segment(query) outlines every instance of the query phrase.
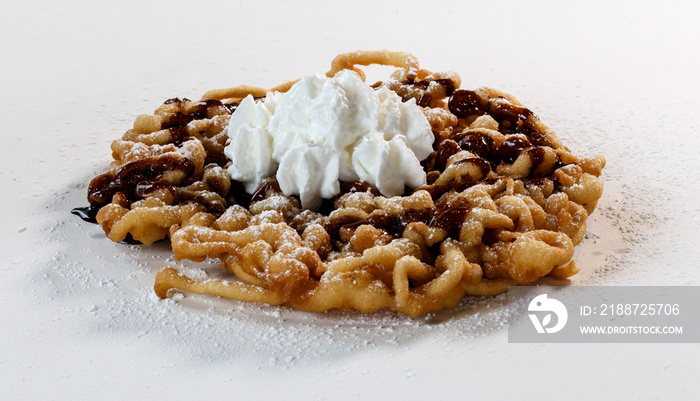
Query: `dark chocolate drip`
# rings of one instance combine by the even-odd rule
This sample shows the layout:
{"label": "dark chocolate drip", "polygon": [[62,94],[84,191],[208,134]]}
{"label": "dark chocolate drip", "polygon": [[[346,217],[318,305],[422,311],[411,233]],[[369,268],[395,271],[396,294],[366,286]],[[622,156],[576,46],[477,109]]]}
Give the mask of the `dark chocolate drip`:
{"label": "dark chocolate drip", "polygon": [[504,163],[511,164],[515,161],[523,150],[531,146],[530,142],[526,139],[522,137],[516,136],[510,136],[499,146],[498,150],[498,154],[500,158]]}
{"label": "dark chocolate drip", "polygon": [[434,155],[434,163],[432,169],[440,171],[444,171],[446,167],[449,158],[462,150],[458,143],[451,139],[448,139],[440,142]]}
{"label": "dark chocolate drip", "polygon": [[347,193],[369,192],[376,196],[380,196],[381,194],[377,188],[366,182],[361,182],[357,181],[353,182],[348,182],[340,181],[340,192],[338,196],[341,196]]}
{"label": "dark chocolate drip", "polygon": [[448,102],[448,108],[453,114],[460,118],[466,118],[475,115],[481,115],[486,114],[488,103],[483,99],[474,91],[464,90],[461,89],[454,91]]}
{"label": "dark chocolate drip", "polygon": [[161,129],[165,129],[179,127],[185,127],[187,124],[195,119],[195,116],[181,113],[180,111],[176,113],[168,116],[165,121],[163,121],[161,125]]}
{"label": "dark chocolate drip", "polygon": [[437,79],[433,82],[435,82],[439,84],[445,88],[445,95],[447,96],[451,96],[455,91],[455,86],[454,82],[450,79],[449,78],[446,78],[442,79]]}
{"label": "dark chocolate drip", "polygon": [[463,207],[456,207],[452,208],[450,207],[440,208],[436,207],[431,220],[428,226],[444,229],[450,236],[454,235],[464,222],[466,216],[470,209],[471,208],[465,206]]}
{"label": "dark chocolate drip", "polygon": [[282,192],[276,179],[269,179],[257,188],[255,192],[252,196],[250,201],[251,203],[255,202],[260,201],[266,198],[269,190],[275,192],[280,193]]}
{"label": "dark chocolate drip", "polygon": [[470,151],[482,158],[493,164],[497,163],[498,157],[494,141],[486,135],[476,132],[471,132],[467,131],[451,137],[462,149]]}
{"label": "dark chocolate drip", "polygon": [[499,102],[492,102],[490,109],[491,114],[496,121],[507,126],[515,127],[522,124],[525,120],[533,114],[528,108],[515,105],[506,101],[501,101]]}
{"label": "dark chocolate drip", "polygon": [[137,183],[135,187],[135,193],[138,198],[143,198],[152,193],[158,190],[164,190],[168,192],[173,200],[174,204],[180,203],[180,198],[179,193],[176,188],[172,185],[166,182],[160,181],[155,182],[153,181],[142,181]]}
{"label": "dark chocolate drip", "polygon": [[109,172],[96,177],[91,182],[88,189],[88,200],[92,206],[102,206],[111,202],[114,195],[121,192],[129,202],[141,199],[144,195],[137,190],[137,186],[157,185],[168,172],[179,171],[186,177],[190,177],[194,172],[195,166],[189,159],[181,157],[160,156],[156,158],[148,158],[135,161],[123,166],[115,173]]}
{"label": "dark chocolate drip", "polygon": [[466,164],[470,164],[480,169],[480,177],[475,178],[471,177],[466,177],[463,175],[459,178],[463,181],[475,184],[476,182],[484,177],[486,177],[491,170],[490,164],[485,160],[481,158],[469,158],[460,160],[454,163],[455,165]]}
{"label": "dark chocolate drip", "polygon": [[96,216],[100,208],[95,206],[90,205],[85,207],[77,207],[71,210],[71,213],[80,217],[84,221],[95,224],[97,225]]}
{"label": "dark chocolate drip", "polygon": [[533,170],[540,166],[544,161],[545,157],[545,151],[544,149],[539,147],[534,147],[536,148],[529,149],[526,153],[530,156],[532,163],[532,168]]}
{"label": "dark chocolate drip", "polygon": [[121,244],[130,245],[143,245],[143,243],[137,240],[133,239],[131,233],[127,233],[127,234],[124,240],[118,242]]}
{"label": "dark chocolate drip", "polygon": [[324,228],[332,239],[339,239],[339,234],[342,227],[350,225],[358,225],[365,221],[352,216],[342,216],[344,217],[331,220],[323,226]]}
{"label": "dark chocolate drip", "polygon": [[206,100],[201,100],[195,103],[189,110],[188,115],[192,116],[197,119],[211,118],[210,114],[210,110],[223,105],[221,101],[214,99],[208,99]]}
{"label": "dark chocolate drip", "polygon": [[249,208],[251,200],[251,195],[247,193],[243,184],[239,181],[231,180],[231,186],[229,191],[229,195],[235,199],[235,203],[245,208]]}

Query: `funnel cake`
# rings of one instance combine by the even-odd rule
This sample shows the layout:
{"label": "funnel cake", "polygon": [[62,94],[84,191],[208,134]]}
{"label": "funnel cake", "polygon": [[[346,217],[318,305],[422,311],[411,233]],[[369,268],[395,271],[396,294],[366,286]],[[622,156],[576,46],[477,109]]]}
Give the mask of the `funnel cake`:
{"label": "funnel cake", "polygon": [[[427,184],[396,197],[383,197],[375,187],[363,182],[342,182],[339,196],[325,200],[319,210],[302,210],[298,197],[283,194],[274,176],[266,179],[251,196],[225,172],[229,161],[224,154],[229,118],[244,96],[264,97],[269,89],[247,86],[208,91],[201,100],[169,99],[151,115],[141,115],[126,133],[112,144],[113,160],[109,171],[93,179],[88,188],[90,207],[83,211],[95,218],[112,241],[132,240],[147,244],[169,237],[175,258],[195,260],[218,259],[231,280],[192,280],[171,267],[163,267],[155,278],[155,294],[164,299],[172,289],[319,312],[337,308],[370,312],[385,308],[415,316],[431,310],[456,307],[465,295],[484,296],[505,292],[508,286],[531,283],[545,276],[564,279],[577,273],[573,247],[584,239],[587,218],[603,192],[599,176],[606,160],[601,156],[587,158],[576,156],[529,110],[511,95],[492,89],[463,90],[457,73],[434,73],[420,68],[416,58],[404,52],[352,52],[336,57],[327,76],[349,68],[364,78],[360,65],[380,64],[398,67],[388,79],[371,86],[386,86],[404,100],[415,99],[431,126],[435,138],[432,154],[421,163],[427,175]],[[284,92],[294,84],[293,80],[270,90]]]}

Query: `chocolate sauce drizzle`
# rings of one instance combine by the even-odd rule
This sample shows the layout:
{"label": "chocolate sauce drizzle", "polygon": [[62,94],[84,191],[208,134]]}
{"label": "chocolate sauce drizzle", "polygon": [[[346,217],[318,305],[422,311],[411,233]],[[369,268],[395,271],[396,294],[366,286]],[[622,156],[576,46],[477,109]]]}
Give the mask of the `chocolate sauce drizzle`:
{"label": "chocolate sauce drizzle", "polygon": [[[436,205],[428,210],[409,209],[398,215],[390,215],[379,209],[375,210],[364,219],[348,216],[328,220],[324,227],[334,241],[338,241],[342,228],[354,228],[363,224],[369,224],[399,238],[411,223],[422,222],[430,227],[443,229],[451,236],[457,236],[470,208],[466,200],[459,198],[451,202],[443,201],[442,195],[450,191],[460,191],[484,181],[487,175],[501,163],[513,164],[522,153],[528,153],[533,163],[532,172],[544,161],[545,151],[538,146],[549,146],[546,134],[538,129],[534,113],[525,107],[514,105],[502,99],[489,99],[476,91],[457,89],[451,79],[434,80],[446,89],[449,110],[460,119],[471,119],[488,114],[498,122],[500,131],[509,137],[498,147],[490,137],[477,130],[459,129],[448,139],[436,140],[433,153],[423,163],[427,176],[428,185],[422,188],[430,193]],[[126,165],[116,171],[99,175],[91,181],[88,191],[89,206],[75,208],[71,212],[87,222],[96,223],[96,215],[101,207],[112,202],[115,195],[120,193],[125,207],[156,190],[168,191],[176,202],[180,201],[177,188],[163,178],[167,173],[177,171],[187,179],[192,177],[194,166],[188,159],[180,157],[160,157],[139,160]],[[240,102],[224,103],[211,99],[198,102],[169,116],[162,124],[161,129],[168,129],[171,135],[170,142],[178,145],[190,138],[186,126],[195,119],[211,118],[211,108],[223,106],[232,113]],[[225,198],[234,198],[237,204],[249,209],[250,204],[263,200],[273,193],[282,193],[278,183],[274,177],[265,181],[252,195],[247,193],[241,183],[232,180],[228,194],[223,194],[223,188],[214,188]],[[476,166],[482,177],[464,176],[446,185],[434,185],[435,181],[446,168],[449,157],[463,150],[467,150],[479,156],[456,161]],[[334,209],[334,202],[343,194],[368,191],[376,196],[382,195],[376,188],[365,182],[340,182],[341,191],[335,198],[325,200],[318,212],[328,216]],[[426,108],[432,100],[426,90],[431,81],[411,81],[407,83],[424,91],[416,102]],[[208,154],[206,162],[224,166],[228,161],[225,156]],[[171,98],[164,103],[182,105],[188,99]],[[122,243],[140,244],[129,236]],[[532,176],[533,186],[542,179]],[[488,232],[483,240],[488,241]]]}
{"label": "chocolate sauce drizzle", "polygon": [[73,214],[80,217],[83,221],[95,224],[97,224],[96,217],[98,211],[99,211],[100,207],[92,206],[88,206],[84,207],[77,207],[71,210],[71,214]]}

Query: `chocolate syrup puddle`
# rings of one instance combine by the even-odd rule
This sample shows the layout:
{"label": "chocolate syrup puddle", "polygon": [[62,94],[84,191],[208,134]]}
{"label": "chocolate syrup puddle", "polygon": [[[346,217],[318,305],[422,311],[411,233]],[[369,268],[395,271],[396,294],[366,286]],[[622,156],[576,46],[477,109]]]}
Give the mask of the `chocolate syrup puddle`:
{"label": "chocolate syrup puddle", "polygon": [[97,224],[96,216],[100,208],[95,206],[87,206],[85,207],[77,207],[71,210],[71,214],[79,216],[82,220],[90,223]]}

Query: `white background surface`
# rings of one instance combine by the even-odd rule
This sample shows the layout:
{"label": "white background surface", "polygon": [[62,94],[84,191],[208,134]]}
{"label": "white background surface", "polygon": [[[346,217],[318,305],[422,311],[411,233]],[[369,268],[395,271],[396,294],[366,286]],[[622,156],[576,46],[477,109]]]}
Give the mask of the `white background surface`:
{"label": "white background surface", "polygon": [[697,399],[698,344],[508,344],[502,298],[477,307],[415,320],[389,314],[366,316],[338,313],[315,317],[283,309],[233,303],[213,308],[208,300],[158,301],[151,292],[155,271],[171,260],[166,243],[148,249],[113,244],[94,227],[68,214],[72,207],[84,205],[87,181],[108,167],[110,142],[126,130],[138,114],[149,113],[170,96],[197,98],[208,89],[247,83],[268,86],[328,68],[334,55],[357,49],[389,49],[413,52],[427,69],[458,71],[464,88],[491,86],[512,93],[549,125],[576,154],[605,154],[604,195],[589,223],[589,235],[576,254],[581,271],[572,284],[659,285],[700,285],[698,178],[700,63],[700,9],[697,2],[609,2],[427,1],[263,2],[85,1],[43,2],[5,2],[0,19],[2,141],[0,163],[2,215],[0,277],[0,389],[3,399],[187,399],[195,397],[322,399],[366,398],[447,399]]}

